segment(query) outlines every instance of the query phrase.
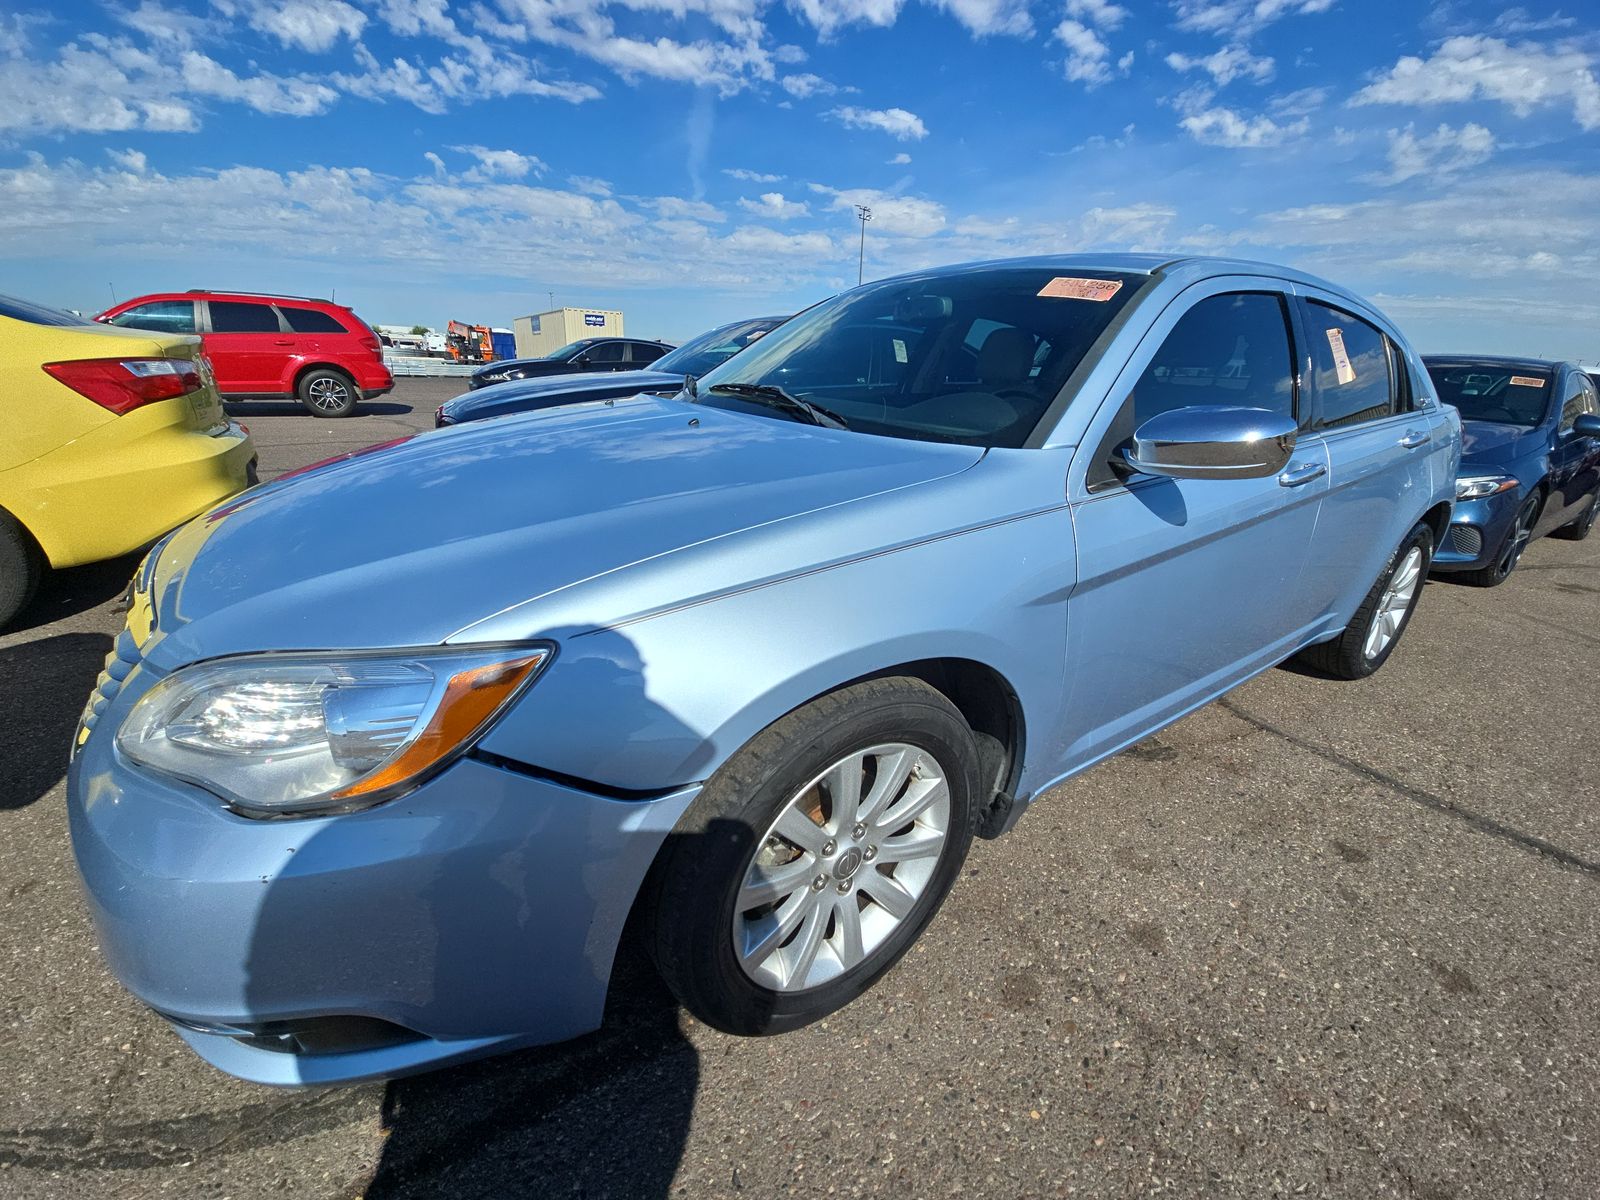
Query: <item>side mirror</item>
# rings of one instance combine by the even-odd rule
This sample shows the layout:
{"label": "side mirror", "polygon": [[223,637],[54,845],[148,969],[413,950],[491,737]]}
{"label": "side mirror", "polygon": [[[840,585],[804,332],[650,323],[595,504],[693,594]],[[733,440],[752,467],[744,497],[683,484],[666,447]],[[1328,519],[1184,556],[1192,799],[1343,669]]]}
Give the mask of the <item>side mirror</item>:
{"label": "side mirror", "polygon": [[1578,436],[1591,437],[1600,437],[1600,415],[1586,413],[1576,416],[1572,428],[1573,433]]}
{"label": "side mirror", "polygon": [[1132,449],[1123,453],[1126,464],[1135,471],[1164,477],[1204,479],[1259,478],[1279,474],[1285,467],[1296,443],[1297,427],[1293,419],[1264,409],[1230,406],[1194,406],[1161,413],[1141,424],[1134,433]]}

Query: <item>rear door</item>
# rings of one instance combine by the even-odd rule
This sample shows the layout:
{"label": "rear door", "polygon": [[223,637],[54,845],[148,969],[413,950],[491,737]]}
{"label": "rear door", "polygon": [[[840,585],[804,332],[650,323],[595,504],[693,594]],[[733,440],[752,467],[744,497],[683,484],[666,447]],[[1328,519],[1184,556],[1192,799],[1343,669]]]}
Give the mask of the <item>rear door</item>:
{"label": "rear door", "polygon": [[643,369],[666,353],[666,348],[658,344],[642,342],[629,342],[628,347],[628,365],[630,369]]}
{"label": "rear door", "polygon": [[1067,679],[1072,690],[1065,740],[1069,765],[1079,765],[1109,753],[1288,654],[1302,643],[1319,615],[1308,601],[1302,576],[1327,485],[1325,452],[1319,441],[1296,449],[1282,474],[1254,479],[1175,479],[1130,473],[1119,457],[1138,425],[1161,412],[1193,406],[1246,406],[1298,417],[1300,405],[1287,295],[1280,281],[1226,276],[1197,284],[1173,302],[1139,344],[1087,432],[1067,482],[1080,575],[1069,606]]}
{"label": "rear door", "polygon": [[1596,411],[1594,387],[1581,371],[1564,371],[1557,374],[1558,396],[1561,406],[1551,452],[1550,492],[1534,534],[1539,535],[1560,527],[1577,516],[1600,481],[1600,446],[1596,439],[1578,434],[1573,427],[1577,416]]}
{"label": "rear door", "polygon": [[1373,321],[1353,311],[1345,299],[1302,288],[1297,309],[1303,340],[1311,419],[1301,444],[1322,446],[1329,462],[1329,489],[1307,567],[1307,584],[1313,604],[1327,616],[1348,620],[1395,549],[1423,513],[1433,492],[1430,453],[1449,450],[1433,413],[1418,407],[1417,391],[1400,348]]}
{"label": "rear door", "polygon": [[590,347],[585,353],[586,364],[584,369],[594,371],[615,371],[629,369],[629,364],[626,358],[626,343],[619,341],[605,341]]}
{"label": "rear door", "polygon": [[294,353],[295,339],[292,331],[282,324],[275,308],[268,302],[211,299],[201,303],[208,312],[208,322],[204,335],[205,350],[212,363],[219,390],[225,394],[286,394],[282,382],[287,359]]}

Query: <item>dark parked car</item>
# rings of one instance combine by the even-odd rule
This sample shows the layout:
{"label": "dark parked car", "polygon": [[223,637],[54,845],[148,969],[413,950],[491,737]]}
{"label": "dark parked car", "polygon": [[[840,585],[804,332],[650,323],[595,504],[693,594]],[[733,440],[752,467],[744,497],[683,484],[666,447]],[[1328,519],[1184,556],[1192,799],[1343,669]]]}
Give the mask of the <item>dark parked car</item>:
{"label": "dark parked car", "polygon": [[476,389],[515,380],[578,372],[608,372],[637,370],[655,362],[675,347],[660,342],[623,338],[591,338],[572,342],[543,357],[501,360],[485,365],[469,377],[469,387]]}
{"label": "dark parked car", "polygon": [[563,374],[496,385],[485,390],[470,392],[447,402],[435,412],[438,427],[584,401],[615,399],[642,393],[670,395],[681,389],[686,375],[702,376],[789,318],[781,316],[769,316],[741,321],[718,327],[657,360],[649,369],[603,375]]}
{"label": "dark parked car", "polygon": [[1593,527],[1600,498],[1600,406],[1594,381],[1573,363],[1480,356],[1434,355],[1423,358],[1441,400],[1458,408],[1463,422],[1463,455],[1450,530],[1434,557],[1434,571],[1459,573],[1467,582],[1486,587],[1502,583],[1515,568],[1529,541],[1546,533],[1582,541]]}

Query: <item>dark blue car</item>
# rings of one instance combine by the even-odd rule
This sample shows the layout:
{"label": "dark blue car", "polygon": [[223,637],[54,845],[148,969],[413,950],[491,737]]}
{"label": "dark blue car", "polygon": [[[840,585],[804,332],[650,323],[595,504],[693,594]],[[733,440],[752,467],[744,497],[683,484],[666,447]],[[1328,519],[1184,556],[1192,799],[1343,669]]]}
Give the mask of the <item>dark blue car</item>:
{"label": "dark blue car", "polygon": [[1600,499],[1600,403],[1594,382],[1575,363],[1480,356],[1434,355],[1423,358],[1441,400],[1457,408],[1463,421],[1463,453],[1450,531],[1435,553],[1433,571],[1457,573],[1464,581],[1487,588],[1505,581],[1530,541],[1547,533],[1580,541],[1592,531]]}
{"label": "dark blue car", "polygon": [[622,398],[642,393],[672,395],[682,388],[686,375],[702,376],[789,318],[780,315],[744,320],[719,327],[656,360],[648,369],[613,373],[564,374],[499,383],[466,393],[445,403],[436,411],[436,427],[579,402]]}

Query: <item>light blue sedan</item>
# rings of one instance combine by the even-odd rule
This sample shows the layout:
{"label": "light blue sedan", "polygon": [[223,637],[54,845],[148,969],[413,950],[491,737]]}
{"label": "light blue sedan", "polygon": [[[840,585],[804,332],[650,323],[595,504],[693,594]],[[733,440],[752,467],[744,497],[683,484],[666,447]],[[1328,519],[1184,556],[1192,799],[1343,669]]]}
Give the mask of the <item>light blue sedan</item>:
{"label": "light blue sedan", "polygon": [[872,283],[810,309],[678,395],[590,403],[421,435],[260,487],[175,533],[140,567],[130,621],[83,716],[68,792],[74,845],[105,953],[123,982],[219,1068],[270,1084],[353,1081],[580,1034],[599,1025],[620,932],[635,915],[660,972],[691,1013],[732,1033],[782,1033],[828,1014],[870,987],[920,935],[956,879],[972,837],[1005,834],[1038,795],[1293,654],[1344,679],[1369,675],[1391,656],[1412,612],[1454,498],[1461,430],[1405,339],[1379,311],[1330,283],[1265,264],[1141,256],[1067,256],[959,266]]}

